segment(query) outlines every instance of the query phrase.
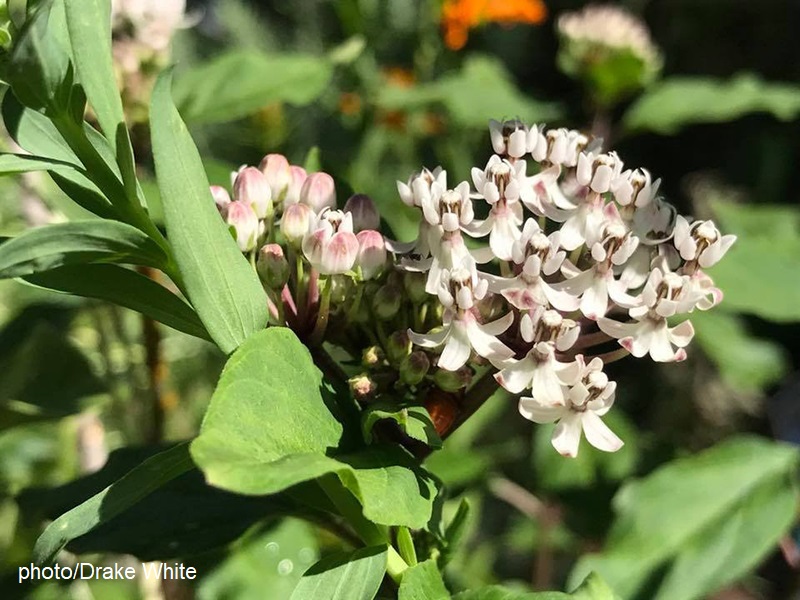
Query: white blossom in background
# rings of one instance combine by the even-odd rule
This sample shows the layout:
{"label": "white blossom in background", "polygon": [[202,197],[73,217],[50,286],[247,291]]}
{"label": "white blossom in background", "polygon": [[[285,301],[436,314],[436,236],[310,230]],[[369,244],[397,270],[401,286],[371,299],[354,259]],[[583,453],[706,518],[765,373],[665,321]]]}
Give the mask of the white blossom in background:
{"label": "white blossom in background", "polygon": [[175,31],[185,22],[186,0],[112,0],[112,28],[120,35],[130,38],[155,51],[165,51],[168,47]]}
{"label": "white blossom in background", "polygon": [[705,270],[723,258],[736,237],[722,234],[711,221],[695,221],[681,215],[658,195],[659,183],[646,169],[626,166],[622,158],[579,131],[512,121],[490,123],[490,142],[495,152],[484,165],[472,168],[470,182],[448,183],[445,170],[424,168],[396,186],[402,202],[420,213],[416,239],[400,242],[387,239],[378,230],[382,217],[371,197],[358,193],[339,203],[333,177],[323,172],[309,174],[275,153],[264,158],[259,168],[245,166],[232,174],[232,191],[213,185],[210,194],[244,253],[259,267],[273,317],[313,343],[322,343],[328,322],[336,322],[334,343],[347,344],[364,332],[372,346],[347,350],[383,377],[373,379],[368,372],[352,379],[354,397],[376,399],[385,380],[392,394],[399,389],[418,395],[434,388],[450,392],[466,389],[480,377],[518,395],[520,415],[537,423],[557,423],[551,443],[563,456],[577,456],[581,437],[600,450],[614,452],[624,444],[601,419],[614,403],[616,388],[603,371],[605,365],[630,355],[660,362],[681,362],[695,332],[686,315],[714,307],[723,297]]}

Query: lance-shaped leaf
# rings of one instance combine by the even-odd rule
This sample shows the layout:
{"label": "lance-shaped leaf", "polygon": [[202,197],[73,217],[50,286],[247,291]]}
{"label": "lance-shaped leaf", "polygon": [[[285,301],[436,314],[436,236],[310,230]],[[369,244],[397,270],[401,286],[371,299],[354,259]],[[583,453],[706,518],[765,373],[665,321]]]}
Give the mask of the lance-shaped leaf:
{"label": "lance-shaped leaf", "polygon": [[166,255],[158,245],[138,229],[120,222],[99,220],[89,220],[55,224],[32,229],[0,245],[0,278],[19,277],[50,270],[67,264],[104,262],[135,264],[163,268],[167,261]]}
{"label": "lance-shaped leaf", "polygon": [[289,600],[374,600],[386,570],[387,558],[387,546],[372,546],[351,552],[341,552],[324,558],[309,568],[303,575]]}
{"label": "lance-shaped leaf", "polygon": [[184,443],[158,454],[147,460],[116,482],[83,503],[61,516],[49,525],[38,539],[34,548],[34,558],[37,563],[51,563],[62,548],[69,542],[114,518],[168,482],[191,469],[193,465],[188,452],[188,446]]}
{"label": "lance-shaped leaf", "polygon": [[231,353],[250,335],[266,326],[268,319],[267,299],[258,277],[238,248],[215,207],[200,157],[188,131],[172,101],[170,90],[171,75],[161,74],[153,92],[151,110],[152,140],[154,159],[168,237],[173,248],[176,262],[185,282],[185,291],[213,339],[224,352]]}
{"label": "lance-shaped leaf", "polygon": [[211,340],[198,316],[188,304],[164,287],[151,279],[133,270],[110,264],[89,264],[87,265],[70,265],[31,275],[25,276],[24,280],[36,286],[84,297],[105,300],[136,311],[177,330],[203,339]]}
{"label": "lance-shaped leaf", "polygon": [[294,485],[332,473],[362,504],[364,517],[376,523],[421,528],[430,520],[436,489],[433,479],[415,463],[411,456],[396,446],[372,446],[358,453],[347,447],[348,433],[337,418],[339,411],[330,395],[321,393],[322,379],[307,350],[289,329],[271,328],[252,336],[242,345],[225,367],[203,423],[200,435],[192,444],[192,456],[210,483],[231,491],[254,495],[274,494]]}

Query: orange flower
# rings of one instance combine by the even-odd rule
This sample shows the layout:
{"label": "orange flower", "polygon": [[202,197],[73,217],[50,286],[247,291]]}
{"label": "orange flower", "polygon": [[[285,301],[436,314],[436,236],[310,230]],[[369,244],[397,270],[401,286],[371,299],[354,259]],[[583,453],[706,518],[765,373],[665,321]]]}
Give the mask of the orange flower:
{"label": "orange flower", "polygon": [[542,0],[444,0],[442,11],[442,21],[445,43],[451,50],[460,50],[466,43],[469,30],[489,22],[494,22],[506,24],[518,23],[537,24],[543,22],[547,15],[546,7]]}

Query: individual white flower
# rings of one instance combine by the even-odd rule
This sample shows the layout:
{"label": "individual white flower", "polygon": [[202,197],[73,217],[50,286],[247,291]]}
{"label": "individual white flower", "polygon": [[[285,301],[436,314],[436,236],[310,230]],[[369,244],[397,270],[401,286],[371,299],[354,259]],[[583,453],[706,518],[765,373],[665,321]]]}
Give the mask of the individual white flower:
{"label": "individual white flower", "polygon": [[695,261],[701,268],[709,268],[719,261],[737,239],[735,235],[722,235],[712,221],[696,221],[691,224],[683,216],[677,215],[673,234],[674,243],[682,258],[687,261]]}
{"label": "individual white flower", "polygon": [[615,200],[619,205],[624,207],[628,206],[639,207],[645,206],[653,201],[657,194],[660,183],[660,179],[652,183],[650,173],[645,169],[636,169],[623,171],[620,176],[616,178],[612,182],[610,190],[613,194]]}
{"label": "individual white flower", "polygon": [[522,223],[522,207],[519,202],[520,194],[520,181],[525,182],[525,161],[517,161],[513,164],[493,154],[483,171],[477,168],[472,169],[473,182],[479,195],[491,205],[490,213],[485,220],[466,230],[469,235],[480,237],[490,234],[489,245],[496,257],[502,260],[511,260],[512,246],[519,236]]}
{"label": "individual white flower", "polygon": [[562,247],[568,251],[575,250],[588,241],[596,240],[605,218],[604,211],[606,204],[601,194],[591,191],[565,221],[560,230]]}
{"label": "individual white flower", "polygon": [[531,212],[540,217],[545,217],[556,222],[564,222],[577,206],[564,195],[558,180],[561,174],[561,165],[553,165],[545,168],[535,175],[528,177],[525,183],[520,189],[520,200]]}
{"label": "individual white flower", "polygon": [[472,351],[494,363],[500,362],[513,356],[513,351],[497,339],[513,322],[514,314],[510,313],[490,323],[483,324],[478,321],[474,307],[475,300],[483,297],[486,292],[486,284],[479,279],[474,269],[459,268],[451,272],[445,272],[446,283],[442,282],[438,293],[440,300],[446,307],[443,317],[443,326],[441,330],[422,334],[416,333],[409,329],[408,334],[413,343],[425,348],[434,348],[444,344],[444,348],[438,360],[438,366],[445,370],[456,371],[465,365],[469,359]]}
{"label": "individual white flower", "polygon": [[615,152],[610,152],[606,154],[596,154],[592,152],[580,152],[577,164],[576,177],[579,184],[587,186],[595,192],[602,194],[610,191],[622,173],[623,163]]}
{"label": "individual white flower", "polygon": [[588,365],[584,365],[583,357],[579,355],[576,360],[580,367],[580,375],[566,393],[564,402],[549,402],[543,397],[522,397],[519,402],[519,410],[522,416],[537,423],[558,422],[552,437],[552,444],[559,453],[568,457],[577,457],[582,431],[591,445],[606,452],[618,451],[623,445],[622,440],[611,431],[600,418],[610,410],[614,402],[616,383],[610,382],[602,370],[603,364],[601,359],[595,357]]}
{"label": "individual white flower", "polygon": [[503,157],[508,157],[512,159],[517,159],[522,157],[528,150],[528,137],[529,129],[525,124],[518,120],[512,120],[500,122],[492,119],[489,124],[491,141],[495,153]]}
{"label": "individual white flower", "polygon": [[423,198],[430,198],[431,194],[431,189],[434,185],[438,186],[441,190],[447,189],[447,174],[441,167],[437,167],[432,171],[426,168],[415,174],[410,177],[407,183],[397,181],[397,187],[401,200],[407,205],[411,207],[422,207],[423,202]]}
{"label": "individual white flower", "polygon": [[326,208],[320,214],[316,223],[304,238],[302,244],[303,253],[314,268],[318,270],[320,274],[342,274],[352,270],[359,253],[359,242],[353,231],[352,214]]}
{"label": "individual white flower", "polygon": [[581,370],[578,362],[562,363],[557,360],[555,355],[556,351],[564,351],[573,345],[579,335],[579,328],[574,321],[564,319],[557,311],[539,309],[523,316],[520,322],[520,332],[525,340],[535,344],[523,359],[507,361],[495,376],[498,383],[509,392],[516,394],[530,387],[532,395],[548,403],[564,403],[564,386],[572,385]]}
{"label": "individual white flower", "polygon": [[618,340],[618,343],[636,357],[640,358],[648,354],[656,362],[678,362],[686,359],[685,348],[690,342],[695,332],[690,321],[685,321],[674,327],[668,327],[667,318],[675,315],[681,306],[680,297],[684,286],[685,278],[673,273],[663,273],[661,269],[654,268],[642,292],[642,305],[628,310],[634,322],[622,323],[606,318],[600,318],[597,323],[601,331]]}
{"label": "individual white flower", "polygon": [[527,219],[520,238],[513,244],[512,257],[515,264],[523,266],[521,272],[516,277],[510,278],[483,275],[489,283],[489,288],[492,292],[502,294],[516,309],[527,310],[551,306],[566,313],[578,309],[579,299],[561,290],[559,284],[550,284],[544,280],[542,276],[552,275],[558,271],[565,258],[565,252],[559,249],[559,233],[555,232],[549,236],[545,236],[534,219]]}

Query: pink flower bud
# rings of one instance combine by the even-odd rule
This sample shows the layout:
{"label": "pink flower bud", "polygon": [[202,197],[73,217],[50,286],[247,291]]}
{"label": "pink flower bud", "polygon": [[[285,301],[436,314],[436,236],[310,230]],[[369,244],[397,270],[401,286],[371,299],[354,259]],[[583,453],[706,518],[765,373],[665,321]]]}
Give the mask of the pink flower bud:
{"label": "pink flower bud", "polygon": [[280,203],[284,198],[292,179],[291,167],[286,157],[280,154],[268,154],[261,161],[259,168],[265,176],[271,189],[273,199],[275,203]]}
{"label": "pink flower bud", "polygon": [[270,187],[267,179],[261,171],[254,167],[246,167],[237,174],[234,184],[234,195],[236,200],[249,204],[253,209],[256,215],[260,219],[265,219],[271,217],[273,213],[272,195]]}
{"label": "pink flower bud", "polygon": [[304,168],[293,165],[290,168],[290,180],[284,200],[284,207],[294,204],[297,204],[300,200],[300,196],[301,190],[308,176]]}
{"label": "pink flower bud", "polygon": [[364,194],[355,194],[347,200],[342,211],[352,213],[354,232],[366,230],[377,230],[380,226],[380,216],[376,207],[372,199],[368,196]]}
{"label": "pink flower bud", "polygon": [[348,382],[351,392],[356,400],[360,402],[367,402],[374,398],[377,391],[377,385],[369,375],[365,374],[363,374],[350,378]]}
{"label": "pink flower bud", "polygon": [[375,345],[365,349],[362,354],[362,365],[368,368],[373,368],[382,365],[385,359],[385,357],[382,347]]}
{"label": "pink flower bud", "polygon": [[226,189],[220,186],[212,185],[210,187],[210,191],[217,207],[220,213],[224,216],[228,206],[231,202],[230,196]]}
{"label": "pink flower bud", "polygon": [[278,289],[284,286],[288,280],[289,276],[289,266],[281,246],[277,244],[268,244],[259,249],[257,264],[257,271],[262,280],[272,289]]}
{"label": "pink flower bud", "polygon": [[317,266],[321,274],[342,274],[352,270],[354,264],[358,254],[359,244],[355,234],[345,231],[339,231],[331,236],[329,241],[324,245],[320,264],[314,266]]}
{"label": "pink flower bud", "polygon": [[320,172],[310,174],[304,182],[300,194],[300,202],[309,205],[315,212],[319,213],[325,208],[335,208],[336,204],[335,187],[333,179],[329,174]]}
{"label": "pink flower bud", "polygon": [[257,242],[259,227],[259,222],[257,217],[250,205],[240,201],[234,201],[228,205],[226,213],[226,221],[233,229],[237,243],[242,252],[247,252],[254,249]]}
{"label": "pink flower bud", "polygon": [[372,230],[365,230],[359,232],[356,236],[359,243],[359,249],[356,263],[361,269],[362,279],[367,280],[372,279],[382,271],[386,263],[387,257],[387,253],[383,236],[378,231]]}
{"label": "pink flower bud", "polygon": [[299,247],[309,230],[311,222],[315,220],[315,216],[311,208],[304,204],[294,204],[287,207],[283,214],[280,227],[281,231],[287,242],[296,247]]}

